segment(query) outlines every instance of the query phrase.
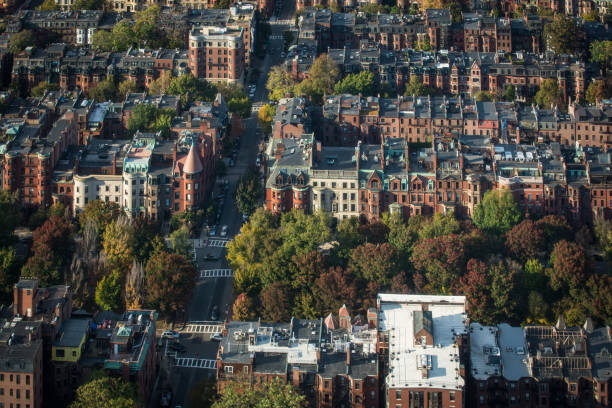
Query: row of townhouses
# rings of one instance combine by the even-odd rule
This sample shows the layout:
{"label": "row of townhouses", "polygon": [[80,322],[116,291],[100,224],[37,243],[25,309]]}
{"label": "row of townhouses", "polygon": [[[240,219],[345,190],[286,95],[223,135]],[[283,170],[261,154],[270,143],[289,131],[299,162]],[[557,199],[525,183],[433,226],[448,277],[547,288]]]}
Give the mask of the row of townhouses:
{"label": "row of townhouses", "polygon": [[[505,116],[496,112],[494,102],[471,102],[472,116],[464,117],[470,106],[463,106],[451,115],[444,109],[454,110],[441,99],[404,98],[413,108],[392,109],[393,114],[387,116],[375,97],[369,101],[378,106],[362,107],[374,117],[360,117],[360,108],[349,104],[334,108],[329,120],[323,121],[322,129],[312,129],[312,112],[302,98],[281,100],[274,121],[274,130],[266,151],[266,206],[270,211],[281,212],[296,208],[311,212],[322,210],[342,219],[353,216],[369,219],[381,217],[384,212],[398,213],[404,216],[452,212],[462,217],[470,217],[486,191],[494,189],[507,189],[527,214],[562,214],[576,221],[590,221],[594,218],[612,216],[612,155],[609,151],[610,137],[600,130],[601,126],[609,128],[611,122],[586,125],[574,123],[574,129],[580,128],[580,138],[554,139],[549,137],[565,127],[544,128],[544,132],[521,137],[521,128],[530,126],[526,121],[530,119],[537,124],[540,117],[554,113],[535,110],[511,132]],[[582,110],[605,112],[606,107],[592,108],[575,107],[568,121]],[[324,109],[333,102],[352,97],[340,95],[330,98]],[[338,126],[332,135],[347,138],[329,138],[328,126]],[[602,143],[597,139],[602,135],[607,139]]]}
{"label": "row of townhouses", "polygon": [[536,326],[514,327],[505,323],[495,326],[485,326],[471,321],[466,311],[466,299],[462,296],[447,296],[378,294],[376,308],[368,309],[366,317],[352,316],[344,305],[336,315],[332,313],[318,320],[307,320],[292,318],[290,322],[270,323],[259,321],[225,323],[217,359],[217,386],[220,393],[229,383],[249,387],[257,387],[275,381],[291,384],[305,396],[312,407],[394,408],[522,406],[526,407],[581,406],[609,407],[609,391],[612,375],[612,358],[608,350],[612,345],[612,330],[608,327],[595,328],[589,318],[582,327],[567,328],[562,317],[555,326]]}

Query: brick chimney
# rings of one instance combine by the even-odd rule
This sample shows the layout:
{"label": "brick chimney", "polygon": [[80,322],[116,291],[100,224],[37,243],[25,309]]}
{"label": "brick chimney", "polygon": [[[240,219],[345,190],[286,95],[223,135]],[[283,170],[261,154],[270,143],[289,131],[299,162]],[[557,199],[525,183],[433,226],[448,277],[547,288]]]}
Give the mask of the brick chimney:
{"label": "brick chimney", "polygon": [[351,348],[349,343],[346,347],[346,365],[349,366],[351,365]]}
{"label": "brick chimney", "polygon": [[315,159],[318,163],[319,162],[321,161],[322,149],[322,143],[319,141],[317,141],[315,147]]}
{"label": "brick chimney", "polygon": [[282,153],[284,152],[284,144],[282,143],[278,143],[277,145],[276,152],[275,156],[277,161],[282,157]]}
{"label": "brick chimney", "polygon": [[176,162],[177,158],[177,147],[176,142],[173,147],[173,162]]}

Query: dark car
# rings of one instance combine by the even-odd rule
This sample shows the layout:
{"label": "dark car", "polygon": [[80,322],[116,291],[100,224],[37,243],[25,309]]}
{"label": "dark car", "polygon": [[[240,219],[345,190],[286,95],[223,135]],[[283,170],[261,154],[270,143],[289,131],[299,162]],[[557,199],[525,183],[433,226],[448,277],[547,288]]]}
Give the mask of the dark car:
{"label": "dark car", "polygon": [[216,256],[210,253],[209,253],[205,255],[205,260],[208,261],[217,261],[219,258]]}

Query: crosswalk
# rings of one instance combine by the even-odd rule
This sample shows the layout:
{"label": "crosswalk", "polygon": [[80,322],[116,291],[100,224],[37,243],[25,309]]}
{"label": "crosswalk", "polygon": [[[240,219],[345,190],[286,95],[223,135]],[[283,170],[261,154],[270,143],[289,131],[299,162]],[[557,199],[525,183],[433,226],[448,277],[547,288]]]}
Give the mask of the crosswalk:
{"label": "crosswalk", "polygon": [[208,334],[221,333],[223,329],[223,325],[219,324],[187,324],[183,330],[180,331],[183,333],[187,333]]}
{"label": "crosswalk", "polygon": [[209,369],[216,369],[217,364],[217,360],[195,358],[181,357],[175,359],[175,366],[178,367],[194,368]]}
{"label": "crosswalk", "polygon": [[285,19],[287,20],[283,20],[269,21],[270,26],[271,25],[293,25],[295,21],[290,19]]}
{"label": "crosswalk", "polygon": [[283,36],[281,35],[271,35],[270,34],[269,39],[274,40],[282,40],[283,38]]}
{"label": "crosswalk", "polygon": [[209,239],[207,247],[218,247],[223,248],[227,247],[229,240],[217,239]]}
{"label": "crosswalk", "polygon": [[227,278],[234,277],[234,271],[231,269],[210,269],[206,270],[201,270],[200,273],[200,277],[201,279],[212,278]]}

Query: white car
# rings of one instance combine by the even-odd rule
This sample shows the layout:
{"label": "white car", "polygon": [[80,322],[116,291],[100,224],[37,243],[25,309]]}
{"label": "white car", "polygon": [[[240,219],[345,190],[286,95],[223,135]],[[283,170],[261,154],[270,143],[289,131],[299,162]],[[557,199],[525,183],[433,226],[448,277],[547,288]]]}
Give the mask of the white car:
{"label": "white car", "polygon": [[162,338],[171,339],[179,339],[180,336],[178,332],[174,331],[164,331],[162,334]]}
{"label": "white car", "polygon": [[222,228],[220,235],[222,237],[226,237],[227,235],[228,226],[226,225],[225,224]]}
{"label": "white car", "polygon": [[212,335],[211,334],[210,340],[213,341],[222,341],[223,337],[223,335],[222,334],[217,332]]}

